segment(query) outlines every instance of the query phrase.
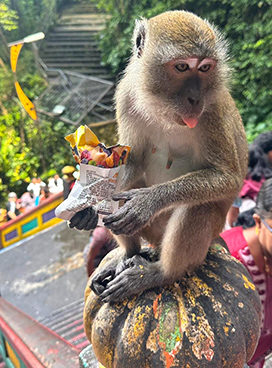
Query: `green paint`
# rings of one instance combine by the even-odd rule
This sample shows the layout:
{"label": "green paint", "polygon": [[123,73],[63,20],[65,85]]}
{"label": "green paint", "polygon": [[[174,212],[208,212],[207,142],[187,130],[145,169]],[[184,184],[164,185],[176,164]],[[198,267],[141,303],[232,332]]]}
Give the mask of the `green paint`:
{"label": "green paint", "polygon": [[39,219],[35,218],[34,219],[27,223],[23,225],[22,226],[22,232],[23,234],[37,227],[38,227],[38,220]]}
{"label": "green paint", "polygon": [[[162,313],[159,319],[159,333],[160,341],[164,343],[165,345],[165,351],[170,352],[175,348],[177,341],[177,337],[180,341],[181,339],[181,335],[179,323],[179,316],[177,312],[175,317],[173,315],[173,310],[175,310],[175,307],[176,303],[171,302],[165,304],[162,310]],[[175,321],[174,331],[167,331],[167,326],[165,326],[165,322],[167,317],[170,312],[171,314],[171,319],[175,318]]]}

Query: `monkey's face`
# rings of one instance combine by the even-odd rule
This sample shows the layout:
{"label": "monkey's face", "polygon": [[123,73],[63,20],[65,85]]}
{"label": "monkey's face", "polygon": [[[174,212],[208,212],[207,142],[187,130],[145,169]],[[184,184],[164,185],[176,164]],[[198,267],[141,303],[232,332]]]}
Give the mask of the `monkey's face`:
{"label": "monkey's face", "polygon": [[[218,92],[225,82],[225,75],[228,69],[225,65],[224,59],[225,55],[223,49],[224,44],[213,28],[206,22],[191,13],[178,11],[174,11],[162,14],[140,24],[136,33],[136,49],[134,62],[137,66],[138,88],[139,107],[149,113],[149,119],[158,122],[162,122],[165,126],[171,124],[185,126],[192,128],[196,126],[202,115],[216,99]],[[148,101],[147,105],[143,100]]]}
{"label": "monkey's face", "polygon": [[[179,58],[169,61],[162,66],[162,80],[165,80],[158,91],[153,83],[152,84],[153,88],[152,93],[160,95],[160,98],[164,98],[166,104],[171,104],[173,110],[175,115],[175,121],[181,125],[186,125],[190,128],[194,128],[202,114],[209,99],[210,90],[213,91],[214,85],[214,72],[217,63],[214,59],[208,58],[201,59],[196,57],[188,58],[187,59]],[[165,87],[161,88],[163,84]]]}

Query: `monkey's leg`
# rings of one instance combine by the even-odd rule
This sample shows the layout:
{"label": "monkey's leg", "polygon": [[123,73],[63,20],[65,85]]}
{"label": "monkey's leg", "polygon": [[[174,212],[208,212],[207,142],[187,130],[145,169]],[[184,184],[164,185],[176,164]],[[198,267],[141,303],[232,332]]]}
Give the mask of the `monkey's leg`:
{"label": "monkey's leg", "polygon": [[107,286],[100,296],[104,302],[116,301],[120,301],[127,297],[139,293],[144,290],[169,284],[180,279],[187,271],[191,271],[203,262],[205,258],[212,239],[216,237],[224,226],[225,216],[224,211],[218,204],[208,204],[206,205],[194,206],[190,207],[182,206],[178,207],[173,213],[167,225],[161,248],[161,256],[158,262],[151,263],[137,255],[128,260],[129,267],[113,279]]}
{"label": "monkey's leg", "polygon": [[217,237],[224,227],[226,214],[226,209],[215,202],[196,206],[181,206],[175,210],[167,226],[165,234],[162,243],[161,258],[160,260],[164,275],[167,280],[177,280],[187,272],[192,271],[204,261],[210,245],[213,239]]}
{"label": "monkey's leg", "polygon": [[123,255],[120,260],[120,256],[112,260],[110,264],[109,263],[103,268],[98,270],[98,272],[95,272],[94,276],[92,277],[90,286],[93,291],[98,295],[102,293],[106,288],[108,283],[113,280],[129,266],[126,261],[131,257],[139,253],[141,248],[140,241],[138,236],[131,236],[119,235],[115,237],[119,245],[123,251]]}

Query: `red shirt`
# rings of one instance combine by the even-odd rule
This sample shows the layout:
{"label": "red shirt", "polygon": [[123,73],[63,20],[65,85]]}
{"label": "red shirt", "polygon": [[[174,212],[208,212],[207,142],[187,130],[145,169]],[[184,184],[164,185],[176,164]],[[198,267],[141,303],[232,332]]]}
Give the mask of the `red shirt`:
{"label": "red shirt", "polygon": [[239,249],[243,249],[248,246],[247,245],[246,241],[243,235],[243,228],[241,227],[234,227],[228,230],[227,230],[220,234],[220,235],[225,241],[227,245],[232,256],[233,256],[239,260],[241,260],[238,254]]}

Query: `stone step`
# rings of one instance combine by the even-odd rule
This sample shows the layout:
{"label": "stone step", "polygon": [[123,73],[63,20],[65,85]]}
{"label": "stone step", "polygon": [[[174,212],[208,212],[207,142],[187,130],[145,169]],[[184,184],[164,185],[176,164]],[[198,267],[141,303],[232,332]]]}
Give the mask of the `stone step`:
{"label": "stone step", "polygon": [[85,17],[79,16],[78,15],[74,17],[66,17],[64,18],[62,17],[59,22],[60,25],[73,25],[84,24],[99,25],[103,24],[103,26],[106,22],[106,19],[102,18],[94,18],[86,16]]}
{"label": "stone step", "polygon": [[62,46],[62,47],[66,46],[70,47],[71,46],[81,48],[79,47],[83,47],[90,46],[90,47],[97,46],[97,43],[93,41],[71,41],[68,39],[64,41],[45,41],[47,47],[55,47]]}
{"label": "stone step", "polygon": [[67,25],[59,25],[55,26],[54,30],[57,32],[60,31],[76,31],[74,30],[81,31],[94,31],[99,32],[105,28],[105,26],[103,25],[98,25],[94,26],[90,25],[82,25],[78,24],[76,25],[71,24]]}
{"label": "stone step", "polygon": [[89,20],[90,19],[95,21],[98,20],[102,20],[104,24],[105,20],[107,20],[111,18],[111,15],[104,14],[98,13],[94,14],[94,12],[89,13],[87,12],[83,14],[74,13],[72,14],[63,14],[59,17],[59,21],[62,22],[63,20],[70,19],[78,19],[80,16],[80,19],[85,19]]}
{"label": "stone step", "polygon": [[61,33],[63,32],[58,33],[54,32],[51,31],[51,32],[47,34],[45,39],[49,41],[59,40],[67,40],[68,36],[70,40],[85,40],[94,41],[96,38],[97,33],[95,32],[74,32],[76,33],[71,32],[67,32]]}
{"label": "stone step", "polygon": [[51,328],[59,322],[64,320],[64,315],[66,319],[70,316],[74,316],[75,313],[82,313],[84,306],[84,302],[81,300],[77,300],[70,304],[51,312],[48,316],[40,318],[39,322],[45,325],[50,328]]}
{"label": "stone step", "polygon": [[96,73],[94,74],[97,74],[97,70],[98,71],[103,74],[104,74],[103,71],[105,68],[104,66],[98,63],[91,63],[73,62],[75,63],[66,62],[66,59],[65,62],[61,63],[62,62],[53,62],[47,63],[47,66],[50,68],[60,68],[64,70],[71,70],[75,71],[77,69],[86,69]]}
{"label": "stone step", "polygon": [[83,320],[83,314],[84,302],[81,300],[70,304],[65,307],[55,311],[48,316],[44,318],[42,318],[39,322],[46,326],[81,350],[89,344],[84,331]]}
{"label": "stone step", "polygon": [[67,8],[64,8],[61,14],[69,15],[70,14],[89,14],[87,13],[99,14],[95,6],[89,5],[88,6],[81,4],[79,8],[79,4],[77,4],[73,6],[67,5]]}
{"label": "stone step", "polygon": [[91,50],[82,51],[78,52],[76,52],[76,54],[74,49],[62,48],[55,51],[41,52],[40,55],[41,55],[43,59],[48,58],[60,57],[64,58],[75,57],[83,58],[86,57],[91,57],[100,58],[101,60],[101,55],[100,51],[95,49]]}
{"label": "stone step", "polygon": [[[90,54],[84,55],[77,55],[73,54],[70,57],[66,55],[65,60],[65,62],[73,63],[74,62],[83,62],[88,64],[89,65],[95,65],[100,64],[101,60],[101,58],[98,54],[98,56],[94,56]],[[58,64],[56,63],[63,63],[64,59],[63,53],[58,55],[55,55],[52,57],[46,55],[43,57],[43,61],[47,64],[52,63]]]}

